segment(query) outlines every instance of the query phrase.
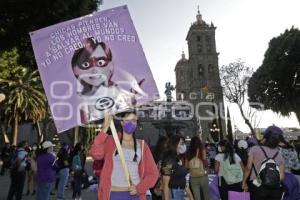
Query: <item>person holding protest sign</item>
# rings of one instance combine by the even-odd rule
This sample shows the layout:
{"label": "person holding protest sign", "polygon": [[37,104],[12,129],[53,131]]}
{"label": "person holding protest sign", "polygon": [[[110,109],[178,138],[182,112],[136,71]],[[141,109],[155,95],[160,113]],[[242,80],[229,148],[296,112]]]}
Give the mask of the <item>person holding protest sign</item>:
{"label": "person holding protest sign", "polygon": [[[112,53],[108,45],[103,42],[99,42],[93,38],[88,38],[84,40],[84,47],[75,51],[71,61],[73,72],[83,88],[79,94],[81,98],[80,113],[81,122],[84,123],[104,117],[104,113],[107,112],[117,113],[125,110],[135,105],[137,96],[148,96],[139,86],[144,82],[145,78],[138,82],[136,78],[128,72],[122,69],[117,69],[126,79],[118,84],[118,85],[111,80],[114,73],[114,65],[112,59]],[[128,91],[118,86],[123,85],[129,88]]]}
{"label": "person holding protest sign", "polygon": [[91,156],[96,160],[100,160],[104,159],[104,165],[101,174],[101,179],[98,191],[98,199],[109,200],[146,200],[146,191],[155,185],[158,177],[158,171],[150,150],[147,144],[142,140],[136,140],[135,132],[137,125],[137,115],[133,112],[121,113],[122,121],[121,119],[122,130],[119,134],[120,141],[124,154],[125,160],[129,170],[130,184],[129,186],[122,168],[120,156],[118,152],[113,137],[106,134],[107,131],[112,119],[111,115],[106,115],[102,129],[102,130],[96,137],[90,151]]}

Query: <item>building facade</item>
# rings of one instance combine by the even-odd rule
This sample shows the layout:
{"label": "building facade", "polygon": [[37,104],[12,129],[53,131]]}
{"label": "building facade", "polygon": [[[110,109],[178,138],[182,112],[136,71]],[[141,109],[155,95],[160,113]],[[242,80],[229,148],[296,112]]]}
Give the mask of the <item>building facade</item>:
{"label": "building facade", "polygon": [[188,46],[188,57],[187,59],[183,51],[181,59],[177,63],[175,67],[176,79],[176,97],[177,101],[185,101],[191,103],[194,108],[194,121],[199,127],[199,131],[202,135],[202,139],[207,139],[211,132],[219,135],[216,137],[222,137],[221,131],[225,137],[226,129],[222,87],[220,81],[218,59],[219,54],[216,49],[215,32],[216,28],[213,23],[207,24],[202,18],[202,16],[198,10],[195,22],[191,25],[186,38]]}

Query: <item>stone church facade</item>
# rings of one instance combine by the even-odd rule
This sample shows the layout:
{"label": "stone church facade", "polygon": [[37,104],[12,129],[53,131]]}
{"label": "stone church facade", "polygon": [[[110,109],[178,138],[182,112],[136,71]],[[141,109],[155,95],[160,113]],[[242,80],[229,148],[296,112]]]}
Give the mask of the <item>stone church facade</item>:
{"label": "stone church facade", "polygon": [[202,16],[198,10],[195,22],[191,25],[186,38],[188,46],[188,57],[187,59],[183,51],[181,59],[177,63],[175,67],[176,79],[176,101],[185,101],[193,105],[194,111],[193,121],[199,126],[198,133],[202,134],[202,139],[206,140],[212,128],[213,129],[217,130],[215,134],[220,134],[221,131],[225,137],[226,127],[224,117],[219,117],[224,115],[224,109],[223,96],[219,73],[218,56],[219,54],[216,49],[215,32],[216,28],[213,23],[207,24],[202,18]]}

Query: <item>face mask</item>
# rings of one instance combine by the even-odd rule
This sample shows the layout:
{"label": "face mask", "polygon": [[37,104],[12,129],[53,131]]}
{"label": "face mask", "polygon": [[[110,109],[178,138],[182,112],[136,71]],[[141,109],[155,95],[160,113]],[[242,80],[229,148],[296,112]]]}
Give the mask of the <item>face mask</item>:
{"label": "face mask", "polygon": [[34,146],[31,148],[35,151],[37,148],[38,147]]}
{"label": "face mask", "polygon": [[64,148],[67,152],[69,148],[69,145],[64,145],[63,149]]}
{"label": "face mask", "polygon": [[185,144],[184,145],[180,145],[178,151],[180,154],[184,154],[185,153],[187,148]]}
{"label": "face mask", "polygon": [[124,123],[123,127],[123,131],[128,134],[130,134],[134,133],[134,132],[136,129],[137,125],[131,122],[127,122],[125,123]]}
{"label": "face mask", "polygon": [[23,149],[25,149],[25,151],[30,152],[30,150],[31,150],[29,146],[27,146]]}
{"label": "face mask", "polygon": [[49,147],[48,149],[47,147],[47,152],[50,153],[54,152],[53,151],[53,147]]}
{"label": "face mask", "polygon": [[220,146],[218,146],[218,151],[221,152],[222,152],[222,150]]}

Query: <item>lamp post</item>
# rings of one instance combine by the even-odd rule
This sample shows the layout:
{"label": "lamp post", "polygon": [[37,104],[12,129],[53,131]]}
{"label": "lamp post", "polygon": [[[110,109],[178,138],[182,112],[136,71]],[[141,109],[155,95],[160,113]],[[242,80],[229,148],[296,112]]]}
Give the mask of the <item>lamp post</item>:
{"label": "lamp post", "polygon": [[220,130],[214,122],[211,129],[210,127],[210,131],[213,136],[216,132],[218,135],[218,142],[220,142],[220,133],[219,135]]}
{"label": "lamp post", "polygon": [[5,96],[3,93],[0,93],[0,103],[5,100],[6,97]]}
{"label": "lamp post", "polygon": [[[9,143],[10,142],[8,138],[6,133],[4,132],[6,131],[2,132],[2,133],[4,137],[5,143]],[[4,101],[6,98],[6,96],[2,93],[0,93],[0,103]],[[0,112],[3,112],[1,108],[1,104],[0,107]]]}

